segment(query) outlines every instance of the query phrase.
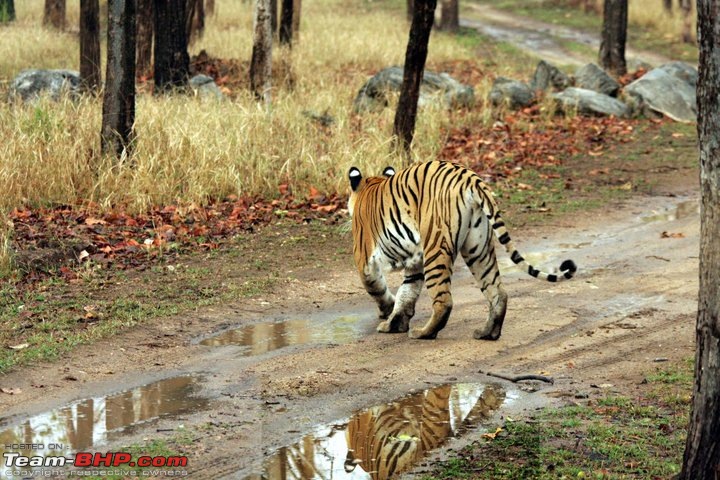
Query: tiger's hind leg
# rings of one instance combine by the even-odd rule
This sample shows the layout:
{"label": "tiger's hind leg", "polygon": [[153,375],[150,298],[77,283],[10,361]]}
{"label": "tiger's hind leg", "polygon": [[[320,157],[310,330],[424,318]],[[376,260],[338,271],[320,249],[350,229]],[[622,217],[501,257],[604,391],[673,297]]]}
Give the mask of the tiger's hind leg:
{"label": "tiger's hind leg", "polygon": [[500,337],[507,308],[507,294],[502,286],[492,239],[492,231],[488,229],[483,236],[483,228],[476,228],[471,231],[466,240],[461,252],[466,263],[480,287],[489,304],[489,311],[487,321],[484,327],[475,330],[473,335],[475,339],[496,340]]}
{"label": "tiger's hind leg", "polygon": [[416,268],[406,268],[404,274],[404,279],[403,283],[398,290],[395,299],[395,305],[393,311],[390,315],[388,320],[382,322],[377,326],[377,331],[381,333],[399,333],[408,331],[410,319],[415,315],[415,305],[423,285],[424,281],[424,275],[422,269],[422,263]]}
{"label": "tiger's hind leg", "polygon": [[435,254],[429,256],[430,260],[425,262],[424,271],[425,280],[427,284],[427,288],[432,301],[432,306],[433,312],[431,317],[423,327],[419,328],[414,328],[410,330],[409,337],[417,339],[434,339],[437,335],[446,325],[452,310],[453,301],[450,289],[453,258],[445,252],[448,251],[443,244]]}
{"label": "tiger's hind leg", "polygon": [[393,311],[395,302],[395,298],[387,287],[386,280],[381,267],[377,262],[372,261],[360,272],[360,277],[364,287],[368,293],[376,302],[378,306],[380,319],[387,319]]}

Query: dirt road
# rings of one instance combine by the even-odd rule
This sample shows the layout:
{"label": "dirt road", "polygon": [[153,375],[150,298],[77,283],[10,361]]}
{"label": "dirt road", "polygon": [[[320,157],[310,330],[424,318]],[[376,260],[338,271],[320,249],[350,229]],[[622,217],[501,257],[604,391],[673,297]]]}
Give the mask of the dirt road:
{"label": "dirt road", "polygon": [[[511,299],[502,337],[496,343],[472,340],[472,332],[487,313],[485,302],[465,267],[458,264],[453,285],[455,305],[449,324],[434,341],[414,341],[405,335],[375,334],[374,304],[359,285],[349,260],[331,271],[319,269],[283,272],[291,278],[281,293],[226,307],[198,310],[194,316],[169,319],[90,346],[82,346],[64,362],[17,370],[2,379],[2,385],[20,389],[20,395],[1,395],[0,453],[11,443],[61,443],[68,452],[93,448],[105,452],[143,439],[185,435],[190,459],[189,471],[199,478],[245,478],[275,462],[294,468],[284,447],[302,442],[318,459],[313,468],[338,468],[346,458],[327,460],[331,450],[344,441],[341,424],[355,412],[431,386],[469,382],[475,387],[455,387],[451,395],[485,399],[489,382],[498,382],[507,401],[497,409],[505,415],[568,398],[600,395],[609,390],[631,394],[637,384],[664,359],[688,358],[693,350],[697,284],[698,224],[697,199],[686,190],[675,196],[637,198],[623,206],[589,216],[578,215],[538,229],[511,231],[526,258],[538,266],[553,267],[566,258],[573,258],[580,268],[576,279],[559,284],[544,283],[512,269],[509,260],[502,254],[506,287]],[[555,385],[538,385],[535,393],[523,393],[510,383],[488,377],[478,371],[512,374],[543,372],[556,378]],[[429,300],[422,295],[414,321],[424,321],[429,313]],[[350,235],[337,239],[338,246],[349,251]],[[317,252],[319,262],[327,253]]]}

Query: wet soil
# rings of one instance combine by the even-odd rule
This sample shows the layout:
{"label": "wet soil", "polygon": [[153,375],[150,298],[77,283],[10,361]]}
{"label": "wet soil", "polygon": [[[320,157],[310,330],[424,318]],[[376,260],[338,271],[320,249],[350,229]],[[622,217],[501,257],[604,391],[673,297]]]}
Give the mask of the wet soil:
{"label": "wet soil", "polygon": [[[405,335],[376,334],[375,304],[360,287],[350,261],[350,235],[336,239],[347,254],[347,261],[329,261],[324,269],[303,268],[275,294],[222,307],[200,309],[193,315],[163,319],[98,343],[80,347],[64,361],[21,369],[2,377],[2,384],[22,390],[20,395],[1,395],[0,451],[15,443],[59,443],[69,452],[90,448],[105,452],[142,439],[185,436],[191,471],[206,478],[241,478],[267,470],[281,452],[297,452],[298,441],[321,447],[338,430],[371,407],[399,400],[410,392],[446,384],[497,384],[509,391],[517,386],[480,373],[541,373],[554,377],[555,385],[539,384],[512,405],[498,406],[497,415],[518,415],[542,406],[615,391],[630,395],[658,359],[681,359],[693,355],[695,313],[697,306],[698,223],[697,202],[688,183],[680,183],[663,196],[644,196],[594,214],[566,216],[540,228],[513,230],[513,237],[526,257],[544,269],[571,257],[579,266],[577,277],[559,284],[544,283],[515,270],[502,253],[502,270],[511,301],[502,337],[495,342],[473,340],[472,332],[488,313],[485,302],[466,268],[458,263],[453,283],[454,309],[449,324],[434,341],[413,341]],[[430,311],[430,300],[423,294],[418,304],[415,322],[425,321]],[[492,430],[492,416],[486,417],[480,427]],[[391,274],[391,285],[400,284],[400,276]]]}

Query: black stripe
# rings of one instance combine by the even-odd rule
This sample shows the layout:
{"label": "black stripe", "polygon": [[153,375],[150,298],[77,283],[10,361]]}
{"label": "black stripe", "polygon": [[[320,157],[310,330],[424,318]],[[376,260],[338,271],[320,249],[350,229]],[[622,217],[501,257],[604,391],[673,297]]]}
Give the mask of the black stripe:
{"label": "black stripe", "polygon": [[468,253],[470,255],[474,254],[479,246],[479,244],[477,244],[469,250]]}
{"label": "black stripe", "polygon": [[528,268],[528,274],[536,278],[537,278],[540,272],[532,266],[530,265]]}
{"label": "black stripe", "polygon": [[516,264],[518,264],[524,261],[524,259],[520,253],[516,250],[514,250],[511,256],[511,260]]}
{"label": "black stripe", "polygon": [[424,280],[424,274],[422,273],[419,273],[408,276],[405,276],[403,283],[406,284],[410,284],[415,283],[415,282]]}
{"label": "black stripe", "polygon": [[495,229],[499,228],[505,225],[503,221],[498,221],[492,225],[492,228]]}
{"label": "black stripe", "polygon": [[387,288],[384,289],[384,290],[380,292],[376,291],[368,291],[369,294],[374,297],[382,296],[387,292]]}
{"label": "black stripe", "polygon": [[502,245],[503,245],[507,244],[510,240],[510,237],[508,233],[506,232],[500,236],[498,240]]}
{"label": "black stripe", "polygon": [[547,277],[547,280],[550,282],[556,282],[557,280],[557,275],[551,274],[550,273]]}

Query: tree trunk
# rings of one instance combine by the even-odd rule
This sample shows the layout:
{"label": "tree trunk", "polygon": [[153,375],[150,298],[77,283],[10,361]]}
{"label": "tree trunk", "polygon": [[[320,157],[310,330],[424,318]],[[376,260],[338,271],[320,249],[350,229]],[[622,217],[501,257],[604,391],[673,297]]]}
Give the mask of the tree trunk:
{"label": "tree trunk", "polygon": [[[393,132],[399,145],[405,153],[409,154],[414,132],[417,110],[418,97],[428,51],[428,43],[433,24],[436,0],[414,0],[414,12],[405,59],[403,79],[399,101],[395,117]],[[406,155],[406,161],[409,161],[409,155]]]}
{"label": "tree trunk", "polygon": [[64,30],[66,22],[66,0],[45,0],[43,23],[44,26],[51,26],[60,30]]}
{"label": "tree trunk", "polygon": [[617,76],[624,75],[627,71],[625,56],[625,52],[627,28],[628,8],[627,0],[606,0],[604,6],[604,14],[601,43],[599,54],[599,60],[602,67]]}
{"label": "tree trunk", "polygon": [[133,128],[135,112],[135,0],[108,0],[107,67],[103,103],[101,138],[101,150],[103,154],[113,155],[119,158],[125,152],[129,157],[133,140]]}
{"label": "tree trunk", "polygon": [[205,4],[204,7],[205,13],[209,16],[211,16],[215,14],[215,0],[205,0]]}
{"label": "tree trunk", "polygon": [[701,214],[699,292],[699,301],[696,332],[695,378],[691,413],[682,469],[679,478],[683,480],[714,480],[720,477],[720,444],[718,437],[720,430],[720,294],[720,199],[720,106],[717,101],[720,94],[720,21],[718,0],[698,0],[699,75],[697,85],[698,127],[700,168]]}
{"label": "tree trunk", "polygon": [[264,100],[269,106],[271,99],[270,93],[271,81],[271,70],[272,36],[271,25],[269,7],[270,9],[270,0],[256,0],[256,5],[254,23],[254,33],[252,55],[250,70],[250,79],[251,89],[257,100]]}
{"label": "tree trunk", "polygon": [[673,0],[662,0],[664,9],[668,14],[672,14],[672,6]]}
{"label": "tree trunk", "polygon": [[16,17],[15,13],[14,0],[0,0],[0,23],[6,23],[12,21],[14,21]]}
{"label": "tree trunk", "polygon": [[136,74],[140,77],[146,78],[150,77],[152,69],[152,56],[154,25],[154,13],[153,0],[137,0],[137,43]]}
{"label": "tree trunk", "polygon": [[280,44],[291,46],[292,44],[294,0],[282,0],[281,9],[279,39]]}
{"label": "tree trunk", "polygon": [[270,0],[271,27],[272,33],[273,31],[273,36],[279,35],[278,12],[278,7],[277,0]]}
{"label": "tree trunk", "polygon": [[411,23],[413,19],[414,13],[414,0],[406,0],[406,17],[407,21]]}
{"label": "tree trunk", "polygon": [[188,44],[186,27],[187,13],[187,0],[155,0],[155,33],[154,56],[154,74],[155,88],[154,93],[162,93],[175,88],[185,86],[189,76],[189,55],[187,50]]}
{"label": "tree trunk", "polygon": [[295,43],[299,42],[300,23],[302,4],[302,0],[293,0],[292,28],[292,38]]}
{"label": "tree trunk", "polygon": [[694,43],[692,35],[692,7],[691,0],[680,0],[680,9],[682,13],[683,17],[683,28],[681,38],[684,43],[688,43],[692,44]]}
{"label": "tree trunk", "polygon": [[192,43],[196,38],[201,37],[204,31],[205,14],[204,9],[204,4],[203,0],[187,0],[186,34],[189,43]]}
{"label": "tree trunk", "polygon": [[450,32],[457,32],[459,29],[459,0],[442,0],[441,7],[440,30]]}
{"label": "tree trunk", "polygon": [[101,84],[100,63],[100,37],[99,14],[99,0],[80,0],[80,75],[85,88],[90,91],[96,91]]}

